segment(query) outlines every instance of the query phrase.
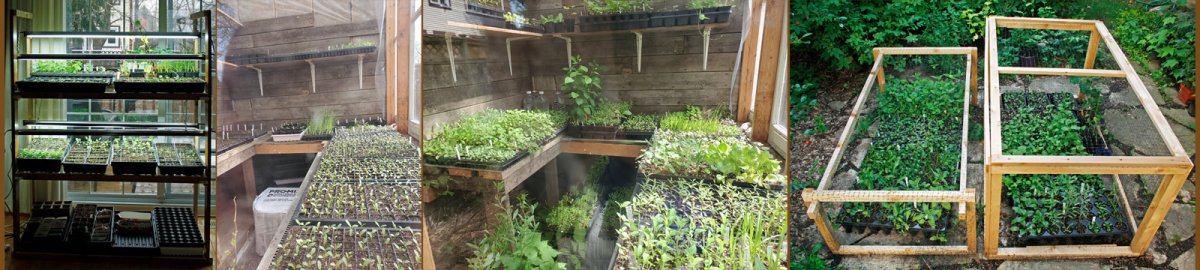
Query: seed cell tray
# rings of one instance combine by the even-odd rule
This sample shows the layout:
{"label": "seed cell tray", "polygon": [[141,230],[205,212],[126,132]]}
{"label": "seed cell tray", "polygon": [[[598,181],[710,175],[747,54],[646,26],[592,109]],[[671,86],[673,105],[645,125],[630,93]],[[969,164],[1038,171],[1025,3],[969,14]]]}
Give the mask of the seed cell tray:
{"label": "seed cell tray", "polygon": [[38,202],[35,202],[31,208],[31,216],[36,217],[67,217],[71,214],[72,201],[42,201]]}
{"label": "seed cell tray", "polygon": [[153,224],[156,242],[159,244],[160,254],[171,256],[195,256],[203,254],[205,243],[196,223],[194,214],[190,208],[170,208],[160,207],[153,210]]}
{"label": "seed cell tray", "polygon": [[[725,183],[718,182],[715,177],[708,175],[679,175],[657,174],[646,175],[646,178],[658,180],[668,180],[685,179],[691,181],[697,181],[712,185],[725,185]],[[736,187],[752,189],[762,191],[777,191],[782,190],[786,187],[782,184],[772,184],[762,185],[734,180],[729,184]],[[728,179],[733,179],[731,175]]]}
{"label": "seed cell tray", "polygon": [[95,219],[95,215],[97,211],[97,205],[93,204],[80,204],[75,207],[71,213],[69,239],[72,242],[88,242],[91,238],[92,229]]}
{"label": "seed cell tray", "polygon": [[72,156],[72,149],[75,147],[76,143],[72,142],[68,147],[64,153],[64,159],[62,163],[63,169],[66,173],[98,174],[104,174],[111,162],[112,154],[111,156],[112,150],[110,143],[107,154],[103,154],[107,157],[103,164],[97,163],[73,163],[69,161]]}
{"label": "seed cell tray", "polygon": [[670,27],[675,26],[696,25],[700,23],[699,15],[701,11],[697,10],[683,10],[679,11],[675,11],[653,12],[650,17],[649,27],[653,28],[658,27]]}
{"label": "seed cell tray", "polygon": [[113,83],[115,91],[119,93],[203,93],[205,90],[206,82],[144,82],[122,81],[117,81]]}
{"label": "seed cell tray", "polygon": [[628,140],[638,140],[649,141],[653,136],[655,132],[654,130],[643,131],[633,130],[623,130],[619,133],[621,133],[621,137]]}
{"label": "seed cell tray", "polygon": [[870,220],[864,221],[852,221],[848,215],[840,215],[836,221],[841,227],[844,232],[862,234],[879,232],[884,234],[903,233],[928,236],[946,232],[953,226],[953,216],[945,213],[939,217],[934,228],[924,228],[914,224],[912,227],[900,230],[881,213],[877,212]]}
{"label": "seed cell tray", "polygon": [[1107,244],[1128,245],[1132,238],[1132,233],[1127,222],[1115,217],[1103,221],[1114,223],[1112,230],[1101,229],[1094,231],[1087,226],[1093,221],[1089,220],[1078,220],[1068,221],[1068,226],[1077,227],[1068,232],[1054,232],[1056,233],[1045,232],[1041,235],[1018,235],[1016,245],[1021,246],[1060,245],[1078,245]]}
{"label": "seed cell tray", "polygon": [[580,17],[580,32],[592,32],[637,29],[647,28],[650,20],[650,13],[646,12],[638,12],[636,13],[628,13],[588,16],[584,16]]}
{"label": "seed cell tray", "polygon": [[16,246],[18,250],[33,251],[61,251],[67,239],[69,231],[69,217],[33,217],[25,223],[25,227],[19,240]]}
{"label": "seed cell tray", "polygon": [[715,7],[702,9],[701,12],[707,17],[699,22],[702,24],[719,23],[723,23],[728,22],[730,16],[732,12],[732,6],[724,6],[722,7]]}
{"label": "seed cell tray", "polygon": [[30,81],[16,81],[18,93],[23,92],[63,93],[102,93],[106,92],[109,82],[52,82]]}
{"label": "seed cell tray", "polygon": [[61,171],[62,165],[62,159],[45,159],[23,158],[17,158],[15,166],[17,171],[24,172],[38,172],[57,173]]}
{"label": "seed cell tray", "polygon": [[113,161],[111,164],[113,173],[117,175],[155,175],[156,173],[157,163],[152,161],[140,162],[121,162]]}
{"label": "seed cell tray", "polygon": [[305,141],[325,141],[330,140],[332,139],[334,135],[333,133],[325,134],[308,134],[306,133],[302,135],[300,140]]}
{"label": "seed cell tray", "polygon": [[158,246],[153,235],[146,235],[140,236],[134,235],[114,234],[113,237],[112,249],[114,253],[126,255],[158,255],[159,253]]}
{"label": "seed cell tray", "polygon": [[113,207],[97,207],[95,214],[95,218],[93,223],[90,241],[90,245],[94,248],[111,248],[114,240],[115,221],[116,219],[115,211]]}
{"label": "seed cell tray", "polygon": [[[161,175],[173,175],[196,176],[202,176],[207,168],[203,163],[202,157],[199,151],[194,151],[196,160],[201,164],[192,165],[188,164],[183,164],[184,157],[179,156],[169,159],[164,157],[160,152],[166,149],[172,149],[169,151],[176,151],[176,155],[181,155],[183,151],[187,151],[187,149],[196,150],[192,144],[156,144],[156,157],[158,158],[157,167]],[[184,149],[182,151],[176,149]]]}

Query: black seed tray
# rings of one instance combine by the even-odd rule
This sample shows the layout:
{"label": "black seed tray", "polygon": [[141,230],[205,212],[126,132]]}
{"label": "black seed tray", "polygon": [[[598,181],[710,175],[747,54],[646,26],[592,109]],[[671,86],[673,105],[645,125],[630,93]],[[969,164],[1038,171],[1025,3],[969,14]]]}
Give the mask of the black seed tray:
{"label": "black seed tray", "polygon": [[66,217],[70,215],[72,205],[72,201],[42,201],[34,203],[31,209],[31,217]]}
{"label": "black seed tray", "polygon": [[190,208],[172,208],[160,207],[154,209],[152,218],[155,234],[155,238],[160,248],[171,247],[202,247],[205,245],[203,236],[200,232],[196,223],[194,214]]}
{"label": "black seed tray", "polygon": [[653,28],[658,27],[669,27],[676,26],[695,25],[700,23],[699,14],[702,12],[699,10],[682,10],[676,11],[653,12],[650,16],[649,27]]}
{"label": "black seed tray", "polygon": [[700,21],[701,24],[718,23],[723,23],[728,21],[730,16],[732,12],[732,6],[724,6],[722,7],[717,7],[707,8],[701,9],[706,18]]}
{"label": "black seed tray", "polygon": [[1069,226],[1083,226],[1074,229],[1069,232],[1054,232],[1056,233],[1045,232],[1041,235],[1017,235],[1017,245],[1022,246],[1059,245],[1076,245],[1107,244],[1128,245],[1132,238],[1132,233],[1127,222],[1115,217],[1111,217],[1107,220],[1116,224],[1112,230],[1105,230],[1102,228],[1098,231],[1093,231],[1087,227],[1091,220],[1076,220],[1068,221]]}
{"label": "black seed tray", "polygon": [[103,164],[75,163],[66,162],[70,156],[71,150],[74,146],[76,142],[72,142],[64,152],[64,161],[62,162],[63,170],[67,173],[97,174],[104,174],[111,162],[112,150],[111,143],[110,145],[106,162]]}
{"label": "black seed tray", "polygon": [[113,173],[117,175],[156,175],[157,162],[119,162],[113,161],[111,164]]}
{"label": "black seed tray", "polygon": [[71,215],[69,241],[74,242],[89,242],[91,238],[92,229],[94,225],[96,210],[97,212],[97,205],[93,204],[81,204],[74,207]]}
{"label": "black seed tray", "polygon": [[44,159],[22,158],[17,158],[15,164],[17,171],[24,172],[38,172],[57,173],[61,171],[62,165],[62,157],[58,159]]}
{"label": "black seed tray", "polygon": [[103,93],[107,91],[108,82],[48,82],[24,81],[17,81],[16,83],[18,92],[38,92],[61,93]]}
{"label": "black seed tray", "polygon": [[62,252],[63,248],[68,236],[69,230],[69,218],[65,217],[33,217],[26,223],[20,239],[16,244],[17,250],[30,251],[55,251]]}
{"label": "black seed tray", "polygon": [[158,246],[153,235],[137,236],[114,234],[113,237],[112,249],[114,253],[126,255],[159,255]]}
{"label": "black seed tray", "polygon": [[629,140],[640,140],[649,141],[653,136],[655,132],[654,130],[643,131],[631,130],[622,130],[620,137]]}
{"label": "black seed tray", "polygon": [[[725,184],[717,181],[716,178],[710,175],[680,175],[658,174],[652,174],[644,176],[648,179],[663,180],[671,180],[684,179],[701,182],[712,185],[725,185]],[[771,184],[764,186],[751,183],[734,180],[729,184],[736,187],[752,189],[762,191],[777,191],[785,189],[785,185],[781,184]],[[729,179],[734,179],[732,175]]]}
{"label": "black seed tray", "polygon": [[325,134],[311,134],[305,133],[301,138],[302,141],[321,141],[330,140],[332,139],[334,135],[333,133]]}
{"label": "black seed tray", "polygon": [[882,213],[876,212],[870,221],[859,222],[851,221],[847,215],[839,215],[836,222],[841,226],[843,232],[863,234],[868,233],[877,233],[890,234],[894,232],[898,233],[902,231],[908,234],[921,234],[928,236],[945,232],[953,226],[953,216],[944,213],[938,219],[936,228],[922,228],[915,224],[912,227],[902,230],[897,229],[894,224],[889,221]]}
{"label": "black seed tray", "polygon": [[119,93],[204,93],[206,82],[143,82],[117,81],[113,83],[115,91]]}
{"label": "black seed tray", "polygon": [[[160,175],[172,175],[195,176],[203,176],[207,166],[203,165],[164,165],[162,160],[159,159],[157,166]],[[203,156],[196,150],[197,157],[203,164]],[[156,158],[160,158],[160,155],[157,153],[158,149],[163,149],[156,144]],[[193,147],[191,144],[176,144],[176,146]]]}

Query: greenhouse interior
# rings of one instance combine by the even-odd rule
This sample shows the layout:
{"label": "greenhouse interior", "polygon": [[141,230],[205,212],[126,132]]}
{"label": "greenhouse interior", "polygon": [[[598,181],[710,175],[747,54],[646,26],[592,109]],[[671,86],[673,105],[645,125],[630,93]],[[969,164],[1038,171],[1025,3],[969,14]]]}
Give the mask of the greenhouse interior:
{"label": "greenhouse interior", "polygon": [[424,217],[437,269],[580,269],[779,268],[786,266],[786,197],[784,171],[787,136],[786,53],[783,1],[547,1],[425,0],[421,55]]}
{"label": "greenhouse interior", "polygon": [[220,87],[217,103],[218,117],[215,173],[220,184],[217,189],[218,236],[215,243],[220,251],[217,269],[421,269],[425,241],[421,221],[418,138],[419,120],[410,108],[419,108],[410,75],[417,74],[419,66],[409,65],[415,48],[408,37],[420,25],[410,13],[410,2],[380,0],[279,2],[267,0],[228,0],[217,3],[218,66]]}
{"label": "greenhouse interior", "polygon": [[214,226],[213,177],[209,169],[213,163],[214,58],[211,1],[4,1],[6,31],[13,39],[6,39],[6,80],[5,145],[12,155],[6,159],[6,222],[11,238],[5,240],[10,266],[20,269],[56,267],[79,268],[99,260],[114,261],[114,267],[156,265],[211,265]]}

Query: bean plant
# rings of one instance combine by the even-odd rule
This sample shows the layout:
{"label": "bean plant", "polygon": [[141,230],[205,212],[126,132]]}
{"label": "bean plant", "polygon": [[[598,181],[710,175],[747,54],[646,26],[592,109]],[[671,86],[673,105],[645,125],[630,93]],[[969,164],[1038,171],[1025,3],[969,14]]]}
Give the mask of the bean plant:
{"label": "bean plant", "polygon": [[510,159],[522,151],[537,151],[543,141],[548,139],[557,131],[551,113],[521,110],[494,110],[490,109],[461,118],[458,122],[448,125],[424,144],[424,149],[426,157],[441,161],[451,161],[458,160],[488,163],[497,163]]}
{"label": "bean plant", "polygon": [[302,224],[298,226],[289,226],[281,243],[278,243],[270,269],[419,269],[421,265],[421,231],[408,228],[391,228],[387,229],[361,228],[356,224],[349,224],[343,227],[317,226],[309,226]]}
{"label": "bean plant", "polygon": [[555,261],[560,252],[551,247],[538,230],[540,226],[533,213],[536,208],[536,203],[529,202],[524,193],[517,197],[515,205],[508,204],[508,195],[502,195],[498,197],[495,203],[500,210],[501,215],[497,216],[497,225],[495,230],[487,232],[478,243],[468,245],[474,252],[474,256],[467,260],[471,269],[566,269],[566,264]]}

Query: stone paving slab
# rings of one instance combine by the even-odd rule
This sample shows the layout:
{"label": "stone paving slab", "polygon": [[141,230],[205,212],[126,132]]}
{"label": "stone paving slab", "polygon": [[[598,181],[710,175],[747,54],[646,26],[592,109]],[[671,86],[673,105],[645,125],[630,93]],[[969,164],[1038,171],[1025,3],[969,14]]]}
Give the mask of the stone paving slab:
{"label": "stone paving slab", "polygon": [[1178,203],[1173,203],[1161,227],[1168,245],[1174,245],[1183,240],[1190,238],[1194,235],[1195,218],[1194,207],[1190,205]]}
{"label": "stone paving slab", "polygon": [[1098,270],[1103,270],[1110,269],[1098,261],[1070,260],[1051,260],[1049,261],[1005,261],[999,265],[998,270],[1089,270],[1093,269]]}
{"label": "stone paving slab", "polygon": [[1196,269],[1195,254],[1195,249],[1186,252],[1171,262],[1171,267],[1182,270],[1185,269]]}
{"label": "stone paving slab", "polygon": [[1170,152],[1165,143],[1157,133],[1147,113],[1139,109],[1124,110],[1116,109],[1106,109],[1104,113],[1105,126],[1108,132],[1112,137],[1107,139],[1118,141],[1122,143],[1133,147],[1145,155],[1160,156],[1169,156]]}

